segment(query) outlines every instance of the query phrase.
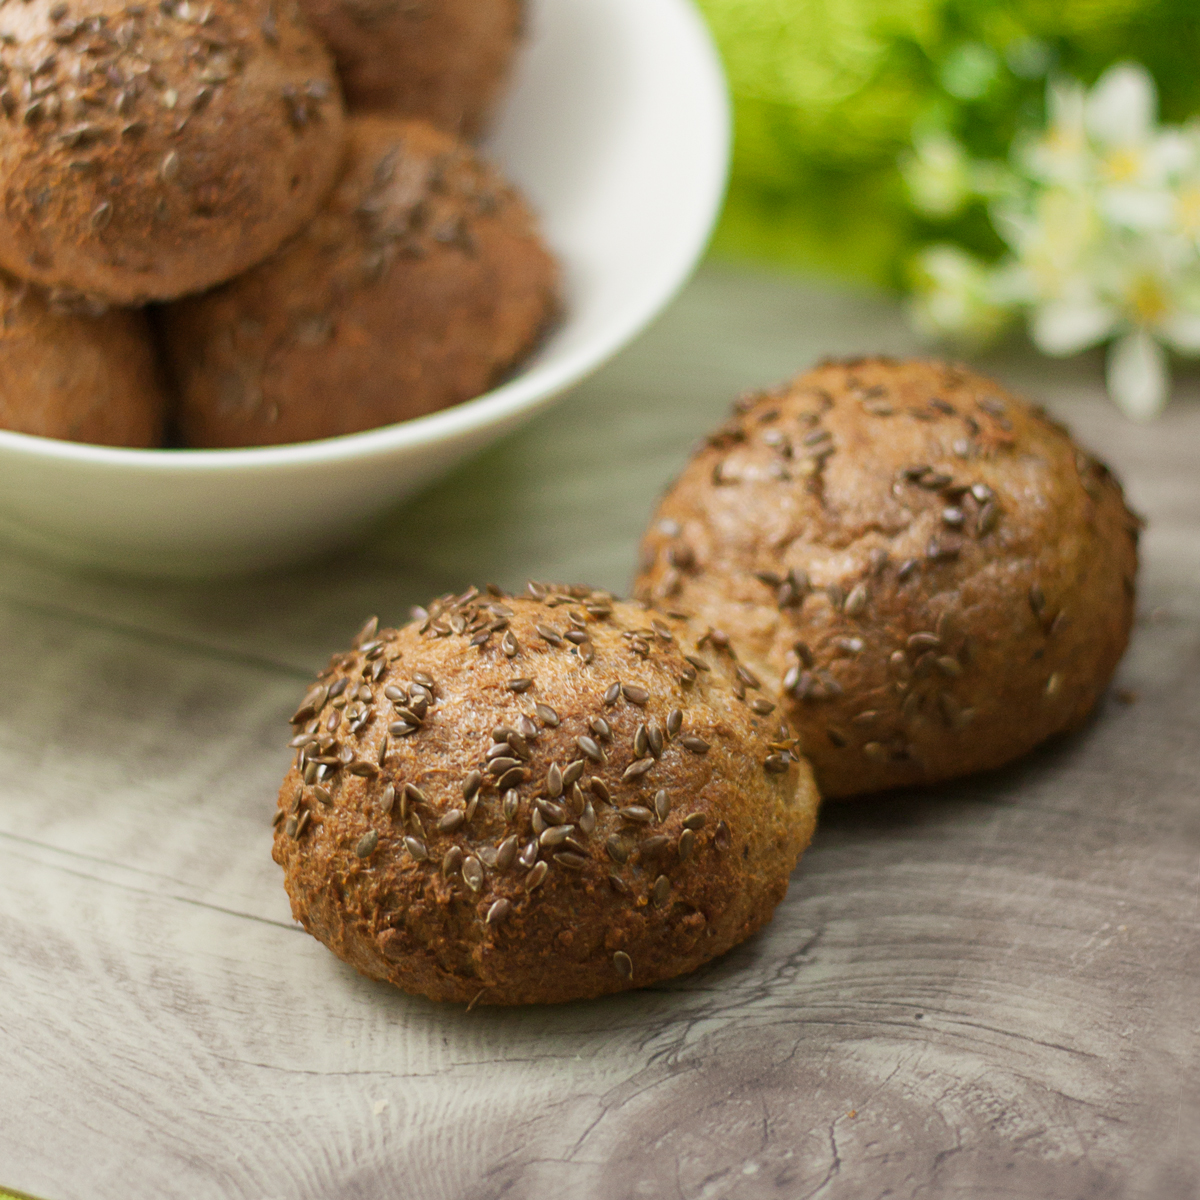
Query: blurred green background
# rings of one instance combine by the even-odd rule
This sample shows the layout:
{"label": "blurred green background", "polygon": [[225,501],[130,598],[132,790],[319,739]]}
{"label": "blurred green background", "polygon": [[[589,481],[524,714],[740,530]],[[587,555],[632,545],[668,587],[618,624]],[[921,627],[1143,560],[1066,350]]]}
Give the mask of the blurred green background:
{"label": "blurred green background", "polygon": [[1148,67],[1159,85],[1162,118],[1177,122],[1200,112],[1200,0],[698,0],[721,48],[734,97],[736,136],[732,187],[713,250],[718,256],[749,258],[816,273],[900,287],[910,253],[926,241],[947,236],[985,255],[1000,250],[983,211],[970,209],[935,224],[912,211],[898,167],[916,135],[951,132],[978,158],[1004,158],[1016,127],[1041,119],[1047,77],[1066,72],[1090,84],[1111,63],[1132,58]]}

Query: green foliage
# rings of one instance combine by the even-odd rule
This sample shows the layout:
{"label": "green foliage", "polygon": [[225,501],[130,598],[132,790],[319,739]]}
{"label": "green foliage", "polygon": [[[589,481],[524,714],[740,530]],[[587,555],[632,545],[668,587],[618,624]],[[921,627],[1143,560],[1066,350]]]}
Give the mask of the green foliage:
{"label": "green foliage", "polygon": [[700,0],[724,57],[735,101],[736,148],[730,201],[716,240],[717,251],[896,285],[911,249],[931,236],[951,237],[984,254],[996,252],[995,236],[978,212],[957,213],[935,226],[909,209],[897,166],[914,139],[941,131],[952,133],[977,159],[1003,158],[1018,126],[1041,121],[1046,78],[1063,71],[1091,84],[1114,61],[1133,58],[1147,66],[1158,82],[1163,118],[1176,121],[1200,112],[1200,6],[1193,0]]}

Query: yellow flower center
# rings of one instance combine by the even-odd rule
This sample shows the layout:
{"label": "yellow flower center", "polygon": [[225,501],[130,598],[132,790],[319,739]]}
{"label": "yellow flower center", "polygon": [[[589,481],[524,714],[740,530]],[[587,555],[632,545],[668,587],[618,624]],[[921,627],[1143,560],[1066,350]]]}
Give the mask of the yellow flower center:
{"label": "yellow flower center", "polygon": [[1103,161],[1103,172],[1111,182],[1120,183],[1133,181],[1140,175],[1142,166],[1142,157],[1136,149],[1125,147],[1112,151]]}
{"label": "yellow flower center", "polygon": [[1168,298],[1158,279],[1149,274],[1138,278],[1129,290],[1127,301],[1133,321],[1138,325],[1151,326],[1157,323],[1169,310]]}
{"label": "yellow flower center", "polygon": [[1084,140],[1075,129],[1065,126],[1052,126],[1048,131],[1042,142],[1043,147],[1051,156],[1068,159],[1080,154],[1084,148]]}
{"label": "yellow flower center", "polygon": [[1192,185],[1181,190],[1177,204],[1177,213],[1180,226],[1183,232],[1190,236],[1200,236],[1200,185]]}

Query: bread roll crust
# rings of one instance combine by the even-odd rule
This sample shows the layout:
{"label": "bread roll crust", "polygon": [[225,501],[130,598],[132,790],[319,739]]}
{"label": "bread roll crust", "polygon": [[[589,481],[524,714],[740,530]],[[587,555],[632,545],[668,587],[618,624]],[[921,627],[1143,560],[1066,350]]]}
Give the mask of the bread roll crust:
{"label": "bread roll crust", "polygon": [[1113,476],[1043,413],[972,371],[937,362],[871,358],[823,364],[778,389],[744,398],[728,423],[709,437],[665,496],[644,538],[638,596],[682,608],[720,629],[783,695],[825,796],[842,796],[946,779],[1007,763],[1051,736],[1078,726],[1094,707],[1126,646],[1133,617],[1138,527]]}
{"label": "bread roll crust", "polygon": [[48,296],[40,289],[0,273],[0,428],[33,435],[91,444],[146,448],[160,445],[167,404],[150,330],[144,313],[130,310],[80,311],[75,298]]}
{"label": "bread roll crust", "polygon": [[330,57],[291,0],[173,0],[128,4],[120,0],[31,0],[4,8],[5,39],[0,45],[0,181],[0,265],[20,277],[130,305],[192,293],[226,279],[263,259],[313,215],[334,182],[342,155],[342,101]]}
{"label": "bread roll crust", "polygon": [[333,195],[316,219],[271,259],[222,287],[163,309],[163,329],[181,400],[181,428],[187,444],[203,447],[262,445],[306,441],[365,430],[437,411],[485,392],[532,350],[557,312],[557,268],[523,199],[468,147],[425,123],[370,116],[350,119],[348,166]]}
{"label": "bread roll crust", "polygon": [[806,763],[790,755],[791,739],[759,687],[739,682],[736,662],[681,620],[656,616],[585,588],[516,598],[473,593],[444,599],[422,620],[398,630],[367,629],[351,652],[335,657],[295,716],[301,745],[280,792],[274,848],[297,921],[359,971],[435,999],[500,1004],[567,1001],[638,987],[688,971],[749,936],[770,918],[814,826],[817,798]]}
{"label": "bread roll crust", "polygon": [[351,0],[303,0],[304,11],[332,48],[350,109],[426,120],[439,128],[469,139],[483,132],[509,74],[524,22],[524,0]]}

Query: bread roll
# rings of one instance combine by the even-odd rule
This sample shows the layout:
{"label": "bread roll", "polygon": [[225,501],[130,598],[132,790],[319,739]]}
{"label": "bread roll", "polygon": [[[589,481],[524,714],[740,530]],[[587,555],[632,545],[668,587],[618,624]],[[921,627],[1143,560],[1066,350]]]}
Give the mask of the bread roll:
{"label": "bread roll", "polygon": [[0,273],[0,429],[84,443],[143,448],[160,445],[167,405],[148,325],[143,312],[126,310],[99,312],[80,311],[63,297],[49,297],[39,289]]}
{"label": "bread roll", "polygon": [[316,219],[273,258],[223,287],[164,308],[163,329],[181,400],[181,429],[188,444],[200,447],[260,445],[306,441],[365,430],[437,411],[485,392],[531,352],[556,312],[557,269],[522,198],[467,147],[424,123],[358,116],[349,121],[350,147],[347,169],[333,196]]}
{"label": "bread roll", "polygon": [[677,618],[657,616],[588,589],[549,590],[534,584],[523,598],[469,592],[439,601],[421,618],[399,630],[366,629],[350,652],[335,657],[295,714],[297,758],[280,791],[274,847],[297,921],[360,972],[434,999],[499,1004],[567,1001],[642,986],[691,970],[746,938],[768,921],[813,830],[817,799],[808,769],[756,680],[730,653]]}
{"label": "bread roll", "polygon": [[332,49],[350,109],[422,119],[458,136],[473,137],[483,131],[507,79],[522,29],[525,0],[303,0],[305,11]]}
{"label": "bread roll", "polygon": [[1127,642],[1133,617],[1138,519],[1130,513],[1112,473],[1073,442],[1063,427],[987,378],[945,363],[872,358],[822,364],[783,387],[740,400],[730,421],[710,436],[665,496],[646,534],[637,592],[642,598],[676,606],[721,630],[782,697],[826,796],[842,796],[946,779],[1001,765],[1085,720],[1109,681]]}
{"label": "bread roll", "polygon": [[160,0],[148,4],[111,0],[30,0],[5,6],[0,22],[0,125],[0,265],[19,277],[131,305],[197,291],[229,278],[264,258],[311,217],[332,186],[343,155],[342,103],[331,60],[292,0]]}

